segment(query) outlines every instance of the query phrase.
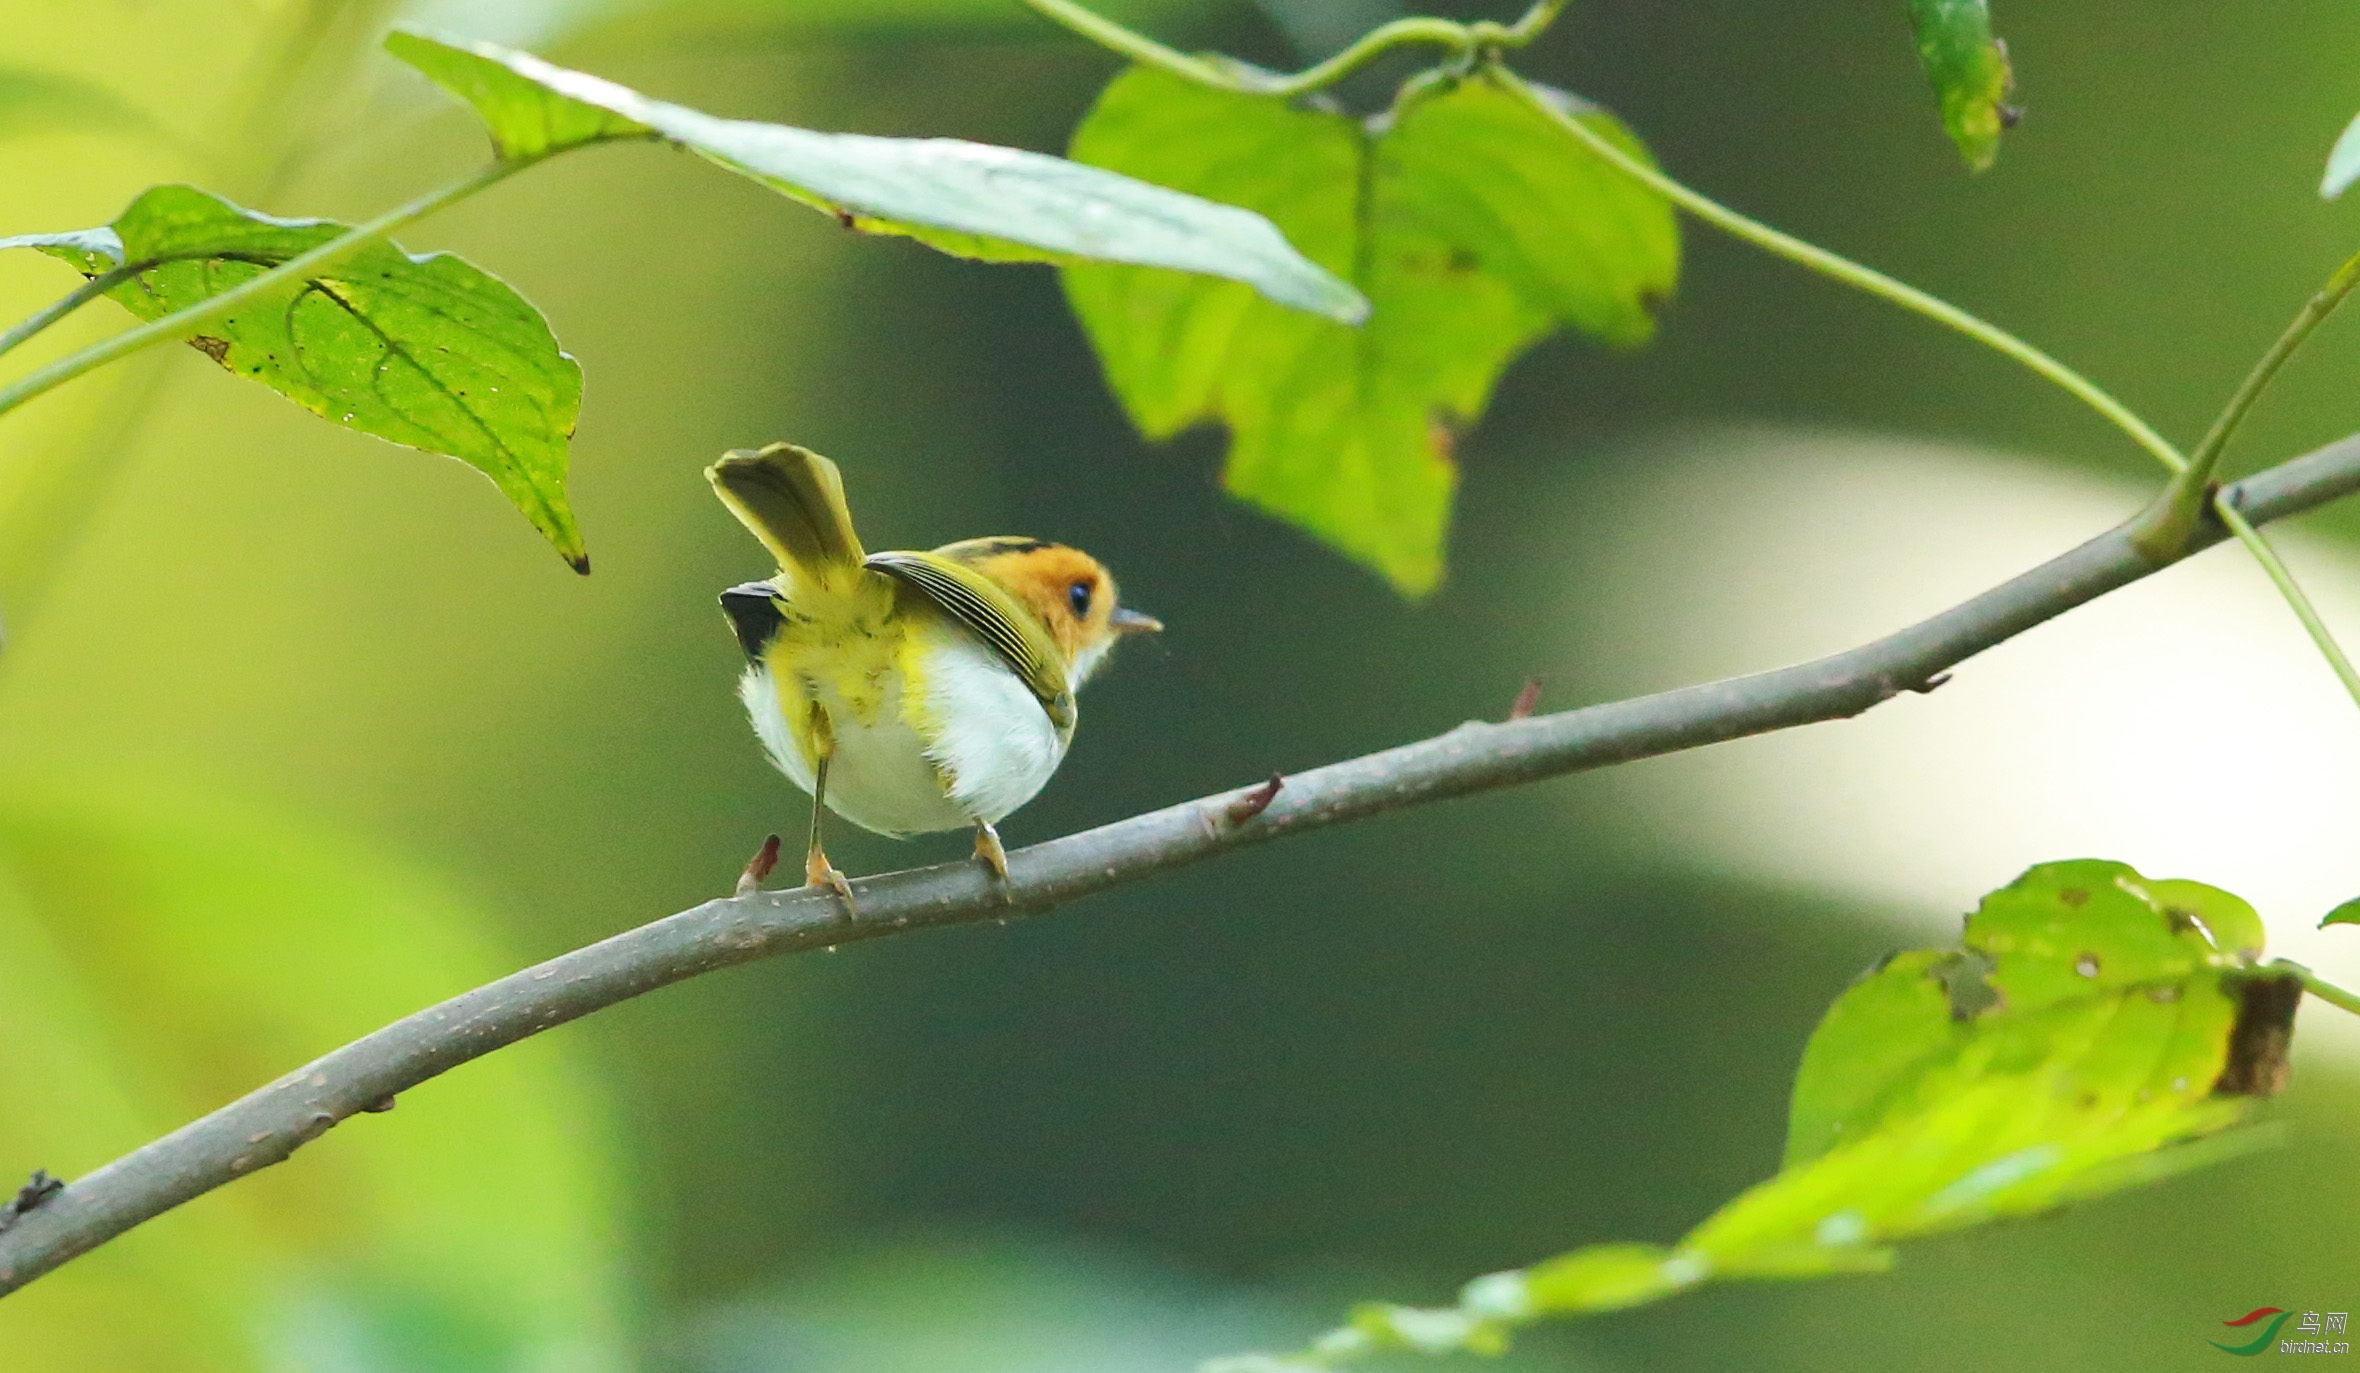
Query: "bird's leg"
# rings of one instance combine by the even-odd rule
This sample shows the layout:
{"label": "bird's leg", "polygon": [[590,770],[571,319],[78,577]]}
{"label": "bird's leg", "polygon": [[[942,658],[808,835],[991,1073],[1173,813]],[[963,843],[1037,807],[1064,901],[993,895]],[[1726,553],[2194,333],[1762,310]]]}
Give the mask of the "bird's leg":
{"label": "bird's leg", "polygon": [[1006,852],[991,822],[978,820],[976,824],[975,853],[993,873],[1001,887],[1003,898],[1009,896],[1008,885],[1010,880]]}
{"label": "bird's leg", "polygon": [[811,706],[810,729],[814,776],[810,831],[806,865],[807,886],[829,888],[842,900],[847,920],[857,918],[857,907],[845,876],[826,859],[822,846],[822,822],[826,784],[834,746],[832,724],[824,706],[814,701]]}

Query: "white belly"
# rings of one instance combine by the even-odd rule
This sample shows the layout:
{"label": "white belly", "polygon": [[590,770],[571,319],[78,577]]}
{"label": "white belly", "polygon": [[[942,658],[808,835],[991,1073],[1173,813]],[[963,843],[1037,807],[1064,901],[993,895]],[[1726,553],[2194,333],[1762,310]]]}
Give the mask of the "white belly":
{"label": "white belly", "polygon": [[815,786],[812,762],[787,726],[786,710],[807,711],[812,700],[827,708],[834,736],[826,799],[828,808],[868,830],[894,836],[996,822],[1035,796],[1060,764],[1065,744],[1031,690],[996,654],[961,630],[945,624],[926,630],[909,662],[914,671],[888,673],[881,708],[858,711],[828,684],[791,679],[784,702],[770,669],[757,663],[741,678],[740,695],[774,765],[807,793]]}

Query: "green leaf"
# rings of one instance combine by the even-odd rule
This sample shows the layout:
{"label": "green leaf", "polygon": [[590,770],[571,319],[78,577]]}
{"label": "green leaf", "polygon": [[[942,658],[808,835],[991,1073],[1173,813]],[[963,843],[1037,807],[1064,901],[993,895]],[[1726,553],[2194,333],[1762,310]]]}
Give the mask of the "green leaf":
{"label": "green leaf", "polygon": [[[1882,1081],[1853,1138],[1747,1192],[1693,1232],[1680,1246],[1718,1276],[1788,1276],[1856,1267],[1858,1256],[1906,1238],[2039,1211],[2117,1188],[2136,1174],[2123,1166],[2173,1145],[2219,1133],[2245,1118],[2251,1099],[2219,1094],[2242,999],[2229,974],[2210,968],[2142,985],[2107,989],[2025,1010],[1992,1009],[1951,1025],[1950,1044]],[[1823,1093],[1805,1078],[1798,1079],[1797,1098]],[[1896,1033],[1919,1033],[1916,1007]],[[1822,1056],[1820,1068],[1842,1068]]]}
{"label": "green leaf", "polygon": [[[587,571],[587,556],[565,493],[568,450],[581,399],[581,369],[558,346],[543,316],[506,284],[450,254],[412,255],[376,242],[320,276],[292,283],[188,340],[213,361],[347,427],[464,461],[484,472],[577,570]],[[0,248],[33,247],[94,276],[128,264],[155,264],[107,294],[142,320],[156,319],[227,290],[349,230],[340,223],[264,216],[188,186],[160,186],[143,193],[110,227],[0,240]]]}
{"label": "green leaf", "polygon": [[1967,922],[1961,950],[1903,953],[1857,984],[1832,1006],[1808,1045],[1794,1086],[1786,1171],[1721,1212],[1686,1242],[1722,1272],[1770,1265],[1783,1272],[1848,1259],[1841,1251],[2042,1208],[2114,1188],[2146,1167],[2133,1162],[2175,1143],[2214,1134],[2243,1118],[2253,1066],[2239,1062],[2232,1031],[2248,1017],[2248,982],[2282,980],[2256,972],[2263,930],[2249,904],[2198,882],[2147,879],[2123,863],[2081,860],[2040,865],[1986,898]]}
{"label": "green leaf", "polygon": [[[1160,439],[1207,420],[1226,423],[1232,439],[1223,482],[1232,493],[1305,529],[1417,596],[1439,583],[1455,481],[1454,431],[1480,418],[1500,372],[1524,350],[1565,325],[1619,347],[1645,342],[1677,276],[1678,236],[1669,206],[1604,165],[1496,85],[1479,78],[1429,89],[1389,116],[1365,123],[1334,112],[1204,87],[1153,69],[1131,68],[1104,90],[1069,149],[1077,159],[1265,212],[1312,257],[1352,279],[1376,307],[1359,332],[1269,308],[1235,287],[1136,268],[1084,264],[1065,269],[1066,290],[1114,388],[1141,430]],[[1599,132],[1644,157],[1636,139],[1607,113],[1559,95]]]}
{"label": "green leaf", "polygon": [[2282,1088],[2301,976],[2260,966],[2261,924],[2244,901],[2199,883],[2148,879],[2121,863],[2083,860],[2038,866],[1987,898],[1968,921],[1962,948],[1896,954],[1832,1004],[1806,1049],[1796,1078],[1784,1170],[1721,1208],[1674,1246],[1594,1245],[1526,1270],[1477,1278],[1450,1308],[1362,1307],[1350,1325],[1321,1338],[1309,1363],[1381,1350],[1498,1352],[1514,1327],[1543,1317],[1587,1314],[1655,1300],[1716,1278],[1805,1278],[1884,1269],[1898,1241],[2051,1209],[2164,1178],[2275,1141],[2270,1129],[2239,1129],[2259,1099]]}
{"label": "green leaf", "polygon": [[2147,879],[2140,883],[2151,903],[2163,913],[2170,928],[2182,939],[2193,933],[2208,946],[2207,960],[2217,965],[2258,963],[2266,945],[2266,930],[2260,915],[2249,903],[2225,891],[2192,881]]}
{"label": "green leaf", "polygon": [[2126,865],[2095,859],[2037,865],[2009,886],[1987,896],[1966,924],[1965,945],[1995,960],[1990,982],[2010,1010],[2030,1010],[2093,992],[2181,977],[2201,967],[2238,968],[2260,954],[2263,929],[2251,907],[2226,893],[2195,883],[2150,881]]}
{"label": "green leaf", "polygon": [[950,139],[905,139],[830,133],[718,117],[644,96],[623,86],[496,45],[446,40],[415,31],[398,31],[388,38],[389,50],[476,107],[502,156],[529,158],[604,139],[659,136],[867,232],[907,236],[954,255],[992,261],[1104,260],[1180,269],[1244,282],[1275,302],[1348,323],[1364,318],[1369,308],[1358,292],[1300,255],[1263,216],[1047,155]]}
{"label": "green leaf", "polygon": [[1859,981],[1830,1007],[1806,1049],[1792,1097],[1784,1165],[1791,1168],[1819,1157],[1875,1120],[1881,1099],[1890,1085],[1952,1045],[1951,1000],[1944,976],[1960,964],[1956,953],[1922,950],[1898,954]]}
{"label": "green leaf", "polygon": [[2340,924],[2360,925],[2360,898],[2355,898],[2334,908],[2320,923],[2320,928]]}
{"label": "green leaf", "polygon": [[[619,1369],[627,1362],[625,1248],[613,1230],[621,1171],[577,1047],[539,1039],[403,1095],[391,1113],[353,1118],[288,1161],[124,1236],[8,1298],[8,1368],[237,1373],[268,1367],[359,1370]],[[35,1165],[75,1178],[350,1039],[515,966],[482,938],[488,914],[402,862],[314,824],[155,784],[33,789],[15,781],[0,796],[0,1113],[0,1164],[11,1188]]]}
{"label": "green leaf", "polygon": [[1910,0],[1910,12],[1922,64],[1939,99],[1943,124],[1971,171],[1984,171],[1995,162],[2003,132],[2014,125],[2022,112],[2007,102],[2013,94],[2013,76],[2005,44],[1992,36],[1987,0]]}
{"label": "green leaf", "polygon": [[497,157],[523,162],[599,142],[655,139],[655,129],[610,107],[611,101],[639,98],[627,89],[586,74],[564,70],[492,44],[467,44],[435,37],[421,31],[397,28],[385,37],[386,50],[474,108],[488,130]]}

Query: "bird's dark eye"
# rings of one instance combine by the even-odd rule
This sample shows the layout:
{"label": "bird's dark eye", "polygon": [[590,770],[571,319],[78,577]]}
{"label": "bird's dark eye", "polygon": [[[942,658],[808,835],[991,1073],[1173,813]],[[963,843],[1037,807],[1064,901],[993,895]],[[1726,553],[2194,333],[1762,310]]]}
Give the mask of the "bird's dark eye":
{"label": "bird's dark eye", "polygon": [[1076,582],[1069,588],[1069,603],[1076,617],[1086,619],[1089,614],[1092,601],[1093,588],[1090,582]]}

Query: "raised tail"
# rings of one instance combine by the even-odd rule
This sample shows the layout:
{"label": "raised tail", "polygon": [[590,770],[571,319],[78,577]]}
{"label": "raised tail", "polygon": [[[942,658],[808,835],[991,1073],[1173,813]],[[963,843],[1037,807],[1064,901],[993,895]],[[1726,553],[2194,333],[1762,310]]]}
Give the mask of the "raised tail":
{"label": "raised tail", "polygon": [[756,450],[732,450],[705,473],[725,505],[777,557],[782,570],[800,577],[823,579],[862,567],[865,554],[853,528],[838,469],[829,459],[799,446],[781,442]]}

